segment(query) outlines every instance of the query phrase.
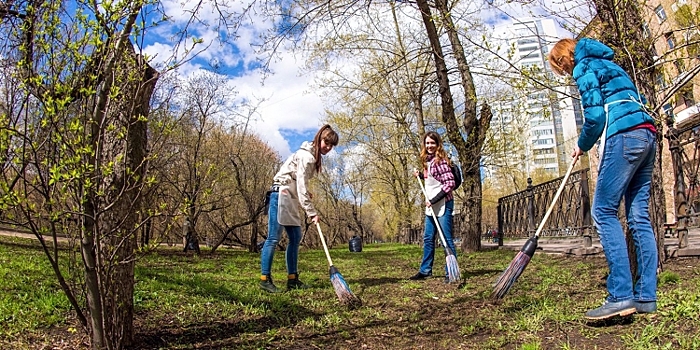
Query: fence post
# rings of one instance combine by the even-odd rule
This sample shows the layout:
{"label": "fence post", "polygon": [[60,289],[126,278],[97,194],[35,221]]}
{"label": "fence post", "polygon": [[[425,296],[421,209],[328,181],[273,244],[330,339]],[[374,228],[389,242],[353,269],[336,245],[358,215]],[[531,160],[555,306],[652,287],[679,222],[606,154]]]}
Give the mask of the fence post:
{"label": "fence post", "polygon": [[679,240],[679,248],[684,248],[688,246],[687,233],[687,223],[688,219],[687,214],[687,206],[686,187],[683,170],[682,152],[679,139],[679,132],[674,128],[669,128],[668,135],[669,145],[669,149],[671,153],[672,161],[675,177],[674,191],[675,193],[675,209],[677,221],[677,232]]}
{"label": "fence post", "polygon": [[532,179],[528,176],[527,182],[528,184],[526,189],[527,207],[527,213],[528,233],[528,237],[533,237],[536,230],[535,221],[535,209],[533,187],[532,183]]}
{"label": "fence post", "polygon": [[592,223],[590,203],[590,188],[588,182],[588,169],[581,170],[581,181],[580,185],[581,187],[580,196],[581,204],[580,208],[581,212],[582,224],[585,228],[583,234],[583,244],[585,248],[592,247]]}
{"label": "fence post", "polygon": [[498,246],[501,247],[503,246],[503,227],[502,208],[502,204],[499,198],[499,202],[497,206],[497,221],[498,233],[497,238],[498,242]]}

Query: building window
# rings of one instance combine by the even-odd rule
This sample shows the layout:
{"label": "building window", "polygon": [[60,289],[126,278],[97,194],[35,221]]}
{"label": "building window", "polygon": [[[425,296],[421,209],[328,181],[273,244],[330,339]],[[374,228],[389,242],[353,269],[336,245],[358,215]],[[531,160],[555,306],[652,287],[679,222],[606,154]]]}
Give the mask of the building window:
{"label": "building window", "polygon": [[525,28],[520,28],[515,30],[517,35],[524,38],[531,37],[537,33],[536,29],[528,26],[525,26]]}
{"label": "building window", "polygon": [[665,21],[667,17],[662,5],[658,5],[654,10],[660,23],[664,22]]}
{"label": "building window", "polygon": [[642,35],[644,39],[649,38],[651,35],[650,29],[649,28],[647,24],[648,23],[643,23],[642,26]]}
{"label": "building window", "polygon": [[518,51],[521,52],[525,52],[527,53],[539,50],[537,46],[528,46],[526,47],[519,47]]}
{"label": "building window", "polygon": [[666,85],[664,76],[662,73],[658,73],[655,78],[655,84],[660,88],[665,88],[665,84]]}
{"label": "building window", "polygon": [[692,44],[697,43],[700,32],[696,29],[688,29],[690,30],[686,30],[683,34],[685,41],[686,44]]}
{"label": "building window", "polygon": [[525,45],[530,44],[537,43],[537,40],[533,38],[524,38],[526,39],[521,39],[517,41],[518,45]]}
{"label": "building window", "polygon": [[664,35],[669,48],[670,49],[674,49],[676,45],[675,42],[672,32],[668,32]]}
{"label": "building window", "polygon": [[536,140],[532,140],[532,144],[536,146],[539,145],[547,145],[554,144],[554,140],[552,139],[538,139]]}
{"label": "building window", "polygon": [[677,70],[678,74],[683,73],[685,70],[683,63],[680,59],[678,59],[673,62],[673,63],[675,67]]}
{"label": "building window", "polygon": [[545,158],[541,159],[535,159],[534,162],[535,164],[540,165],[556,163],[556,159],[552,158]]}
{"label": "building window", "polygon": [[521,55],[520,58],[523,59],[537,58],[540,57],[538,52],[532,52],[532,53],[525,55]]}
{"label": "building window", "polygon": [[650,47],[652,55],[653,55],[655,59],[658,59],[659,55],[657,50],[655,46],[652,43],[652,46]]}
{"label": "building window", "polygon": [[693,97],[693,93],[691,88],[682,92],[682,97],[684,105],[688,108],[693,106],[694,104],[695,106],[695,101]]}

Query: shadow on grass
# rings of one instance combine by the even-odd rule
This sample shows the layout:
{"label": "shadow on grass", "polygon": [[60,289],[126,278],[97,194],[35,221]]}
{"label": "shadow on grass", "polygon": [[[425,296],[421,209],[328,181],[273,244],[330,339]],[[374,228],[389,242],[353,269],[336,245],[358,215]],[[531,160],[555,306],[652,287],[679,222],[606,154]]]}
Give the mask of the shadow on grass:
{"label": "shadow on grass", "polygon": [[189,294],[199,295],[205,297],[209,297],[228,302],[237,301],[246,302],[243,300],[239,300],[231,290],[219,282],[211,280],[210,278],[204,278],[197,276],[192,277],[177,275],[173,276],[169,271],[158,272],[157,269],[146,270],[142,268],[138,275],[138,279],[148,279],[154,281],[158,281],[163,284],[170,285],[176,290],[180,287],[185,286]]}
{"label": "shadow on grass", "polygon": [[[308,318],[319,319],[326,314],[314,312],[297,303],[279,298],[273,303],[251,296],[240,295],[225,284],[207,277],[173,274],[169,269],[143,269],[139,274],[139,278],[153,281],[172,286],[165,289],[185,289],[189,295],[196,295],[219,300],[226,303],[240,303],[261,310],[269,310],[266,315],[253,318],[245,317],[238,319],[217,319],[207,322],[196,322],[183,325],[179,322],[166,320],[172,316],[157,317],[163,322],[157,325],[149,324],[148,318],[140,320],[141,325],[134,327],[143,331],[135,336],[134,350],[180,348],[216,349],[225,348],[238,348],[242,344],[249,347],[258,348],[264,347],[269,338],[266,334],[271,330],[293,328],[301,321]],[[252,334],[257,334],[263,336],[241,339]],[[147,310],[144,315],[151,314]]]}
{"label": "shadow on grass", "polygon": [[603,320],[588,320],[586,323],[588,326],[596,328],[609,327],[619,325],[628,325],[633,323],[635,318],[634,315],[624,316],[625,317],[617,316]]}
{"label": "shadow on grass", "polygon": [[406,279],[401,278],[389,277],[381,277],[379,278],[368,278],[352,279],[352,282],[360,284],[364,287],[368,287],[389,284],[394,284],[398,282]]}
{"label": "shadow on grass", "polygon": [[[38,240],[34,238],[12,237],[3,237],[0,239],[0,243],[4,246],[15,248],[30,249],[34,249],[41,250],[42,248],[41,244]],[[61,251],[66,251],[71,250],[71,246],[67,242],[63,241],[58,241],[57,249]],[[50,236],[44,238],[49,249],[52,249],[54,245],[53,240]]]}
{"label": "shadow on grass", "polygon": [[[41,249],[41,244],[37,241],[30,241],[26,239],[25,239],[20,242],[20,241],[11,242],[9,241],[4,241],[0,243],[4,246],[5,246],[13,248],[36,249]],[[60,246],[59,244],[59,248],[60,250]]]}
{"label": "shadow on grass", "polygon": [[462,277],[465,279],[487,275],[492,275],[496,274],[500,275],[503,271],[504,270],[488,269],[478,269],[476,270],[466,270],[466,271],[462,273]]}
{"label": "shadow on grass", "polygon": [[[324,316],[311,311],[296,304],[291,303],[281,308],[295,311],[281,316],[266,316],[254,319],[206,322],[191,324],[183,327],[177,326],[154,327],[150,330],[135,335],[134,347],[128,348],[133,350],[162,349],[185,346],[189,348],[194,347],[198,344],[216,344],[216,346],[196,346],[201,349],[210,349],[238,345],[243,341],[239,337],[244,334],[266,334],[269,330],[292,327],[304,319],[311,317],[316,319]],[[268,336],[261,336],[257,342],[263,345],[268,340]]]}
{"label": "shadow on grass", "polygon": [[[387,319],[377,319],[371,318],[361,323],[345,323],[336,327],[330,327],[326,329],[320,329],[311,334],[305,335],[302,343],[297,339],[292,340],[293,346],[290,342],[284,343],[281,336],[273,342],[260,344],[258,348],[275,349],[353,349],[352,339],[362,339],[361,344],[357,344],[357,348],[396,349],[416,348],[417,344],[423,349],[422,342],[424,337],[437,337],[444,336],[442,326],[424,328],[426,322],[436,322],[440,324],[451,311],[451,306],[440,301],[431,299],[424,305],[413,304],[402,310],[411,313],[412,317],[401,317],[392,310],[384,310],[391,316]],[[425,348],[432,349],[440,347],[431,342]],[[415,343],[410,339],[416,339],[419,343]]]}

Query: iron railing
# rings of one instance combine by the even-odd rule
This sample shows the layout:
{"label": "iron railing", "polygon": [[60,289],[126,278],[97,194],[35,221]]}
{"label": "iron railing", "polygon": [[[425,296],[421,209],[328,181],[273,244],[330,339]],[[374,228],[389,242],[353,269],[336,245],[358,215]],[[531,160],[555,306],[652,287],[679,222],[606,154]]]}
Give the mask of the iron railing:
{"label": "iron railing", "polygon": [[[555,179],[535,186],[532,185],[532,181],[529,177],[526,190],[498,199],[498,224],[500,238],[523,238],[533,236],[562,181],[563,177]],[[587,168],[572,173],[539,236],[589,236],[595,233],[595,229],[591,219],[590,208],[590,199],[588,181],[589,169]]]}
{"label": "iron railing", "polygon": [[684,248],[688,246],[687,232],[689,227],[700,227],[700,178],[699,174],[700,162],[698,158],[700,151],[700,119],[696,115],[679,128],[670,127],[665,137],[668,139],[674,173],[674,204],[676,220],[676,231],[679,241],[679,248]]}

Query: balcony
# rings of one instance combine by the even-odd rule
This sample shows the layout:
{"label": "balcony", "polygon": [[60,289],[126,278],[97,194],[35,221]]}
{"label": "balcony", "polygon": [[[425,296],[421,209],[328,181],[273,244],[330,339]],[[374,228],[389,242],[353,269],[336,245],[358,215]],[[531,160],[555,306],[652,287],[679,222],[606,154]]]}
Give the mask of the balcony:
{"label": "balcony", "polygon": [[700,113],[700,106],[697,104],[694,105],[686,108],[680,111],[675,113],[675,121],[676,125],[689,118],[699,113]]}

